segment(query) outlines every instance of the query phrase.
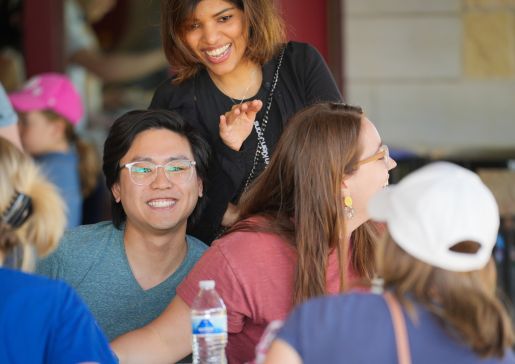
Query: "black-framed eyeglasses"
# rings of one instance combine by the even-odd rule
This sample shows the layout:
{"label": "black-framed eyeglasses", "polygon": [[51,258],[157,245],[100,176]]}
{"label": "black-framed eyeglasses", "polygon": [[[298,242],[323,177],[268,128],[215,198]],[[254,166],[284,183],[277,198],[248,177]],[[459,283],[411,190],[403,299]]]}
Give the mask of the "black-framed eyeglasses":
{"label": "black-framed eyeglasses", "polygon": [[120,169],[127,168],[129,171],[130,178],[133,183],[137,185],[148,185],[155,181],[159,168],[162,168],[166,177],[169,182],[178,184],[190,182],[196,163],[197,162],[185,159],[176,159],[178,160],[173,160],[165,164],[158,164],[148,161],[137,161],[125,164],[120,166]]}

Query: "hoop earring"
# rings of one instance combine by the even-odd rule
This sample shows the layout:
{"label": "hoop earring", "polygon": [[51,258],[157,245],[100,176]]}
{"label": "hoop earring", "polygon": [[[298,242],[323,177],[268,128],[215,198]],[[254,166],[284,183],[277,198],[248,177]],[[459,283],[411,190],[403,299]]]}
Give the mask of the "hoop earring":
{"label": "hoop earring", "polygon": [[350,196],[346,196],[345,198],[344,196],[344,212],[345,216],[347,219],[351,219],[353,218],[355,214],[355,209],[351,206],[353,206],[353,201],[351,197]]}

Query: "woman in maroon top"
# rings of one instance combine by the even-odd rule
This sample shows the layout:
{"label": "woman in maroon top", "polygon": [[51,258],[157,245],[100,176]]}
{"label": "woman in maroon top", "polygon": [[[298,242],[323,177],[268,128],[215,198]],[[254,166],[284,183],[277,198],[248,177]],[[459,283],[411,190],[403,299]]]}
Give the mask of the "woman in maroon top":
{"label": "woman in maroon top", "polygon": [[324,103],[309,107],[292,118],[280,139],[269,166],[244,195],[241,204],[241,220],[209,249],[178,288],[176,297],[160,317],[146,327],[123,336],[112,344],[122,362],[163,362],[177,360],[191,352],[190,306],[198,290],[198,280],[211,279],[216,280],[216,288],[227,306],[229,336],[227,354],[230,363],[242,363],[253,359],[255,346],[268,323],[273,320],[284,319],[294,305],[312,297],[344,291],[356,277],[368,280],[373,276],[374,246],[373,227],[369,225],[366,204],[371,196],[388,183],[388,171],[397,165],[389,156],[387,147],[383,145],[376,129],[359,108],[342,104]]}

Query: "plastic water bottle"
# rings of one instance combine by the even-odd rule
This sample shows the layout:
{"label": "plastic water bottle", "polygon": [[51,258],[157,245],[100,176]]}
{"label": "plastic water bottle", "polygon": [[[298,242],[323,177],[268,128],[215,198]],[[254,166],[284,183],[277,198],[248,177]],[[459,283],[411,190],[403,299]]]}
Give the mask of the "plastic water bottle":
{"label": "plastic water bottle", "polygon": [[196,364],[226,363],[225,348],[227,341],[227,317],[226,308],[222,300],[215,290],[215,281],[211,280],[198,282],[200,290],[191,307],[193,343],[192,351],[193,353],[193,363]]}

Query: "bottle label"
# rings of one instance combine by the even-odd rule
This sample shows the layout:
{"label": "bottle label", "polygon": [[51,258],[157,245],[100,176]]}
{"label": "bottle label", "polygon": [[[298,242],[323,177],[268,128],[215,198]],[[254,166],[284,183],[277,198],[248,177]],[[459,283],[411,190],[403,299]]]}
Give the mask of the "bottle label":
{"label": "bottle label", "polygon": [[192,331],[193,335],[218,334],[227,332],[227,320],[226,316],[220,315],[213,316],[205,315],[200,315],[198,316],[192,316]]}

